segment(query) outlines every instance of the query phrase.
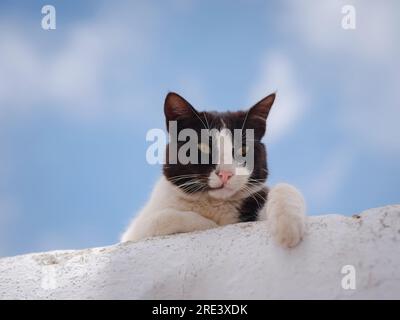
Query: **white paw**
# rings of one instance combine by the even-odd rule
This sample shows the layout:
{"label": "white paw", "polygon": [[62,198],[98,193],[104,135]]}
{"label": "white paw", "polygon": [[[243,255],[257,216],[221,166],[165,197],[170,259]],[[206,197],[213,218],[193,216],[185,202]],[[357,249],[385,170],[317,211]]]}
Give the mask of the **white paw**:
{"label": "white paw", "polygon": [[303,220],[296,217],[286,215],[282,215],[273,218],[271,222],[272,235],[273,235],[275,241],[280,245],[290,248],[294,247],[302,240],[304,233],[304,229],[305,229]]}
{"label": "white paw", "polygon": [[281,183],[272,188],[268,194],[267,209],[267,215],[270,222],[272,234],[276,242],[282,246],[291,248],[297,245],[302,240],[305,229],[305,202],[303,197],[299,191],[294,187],[287,184]]}
{"label": "white paw", "polygon": [[205,230],[219,227],[219,225],[215,222],[214,221],[207,218],[202,218],[204,219],[199,219],[196,221],[196,225],[193,227],[193,231],[201,230]]}

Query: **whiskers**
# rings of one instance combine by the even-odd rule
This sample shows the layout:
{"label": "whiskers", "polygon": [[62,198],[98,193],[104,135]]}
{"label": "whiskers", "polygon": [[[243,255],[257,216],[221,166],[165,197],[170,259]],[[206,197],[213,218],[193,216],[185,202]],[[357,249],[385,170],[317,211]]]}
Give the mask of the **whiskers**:
{"label": "whiskers", "polygon": [[206,190],[208,186],[203,180],[203,179],[202,175],[198,174],[183,174],[185,175],[180,175],[169,178],[168,179],[168,180],[176,185],[186,193],[188,194],[192,194]]}
{"label": "whiskers", "polygon": [[250,178],[247,183],[243,186],[241,190],[244,191],[245,195],[252,198],[257,203],[257,207],[260,209],[264,205],[266,198],[263,188],[259,189],[260,187],[264,182],[263,180],[259,179]]}

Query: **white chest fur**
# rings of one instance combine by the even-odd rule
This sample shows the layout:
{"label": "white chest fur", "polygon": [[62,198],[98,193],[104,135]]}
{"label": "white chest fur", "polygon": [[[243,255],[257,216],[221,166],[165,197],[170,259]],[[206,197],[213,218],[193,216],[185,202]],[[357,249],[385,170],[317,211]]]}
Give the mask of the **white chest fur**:
{"label": "white chest fur", "polygon": [[239,200],[233,200],[229,201],[214,199],[204,194],[196,197],[188,196],[184,193],[180,189],[173,185],[162,176],[158,182],[157,182],[150,200],[146,207],[151,210],[158,210],[168,208],[175,209],[181,211],[192,211],[214,221],[219,225],[224,225],[238,222],[240,202]]}

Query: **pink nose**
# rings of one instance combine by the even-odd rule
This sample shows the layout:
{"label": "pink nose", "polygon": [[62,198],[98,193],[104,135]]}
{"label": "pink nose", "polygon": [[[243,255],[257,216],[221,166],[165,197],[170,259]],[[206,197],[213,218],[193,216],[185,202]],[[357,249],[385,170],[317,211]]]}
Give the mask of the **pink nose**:
{"label": "pink nose", "polygon": [[223,183],[224,184],[226,184],[229,179],[233,176],[233,173],[229,171],[227,171],[221,170],[223,171],[219,171],[218,175],[220,179]]}

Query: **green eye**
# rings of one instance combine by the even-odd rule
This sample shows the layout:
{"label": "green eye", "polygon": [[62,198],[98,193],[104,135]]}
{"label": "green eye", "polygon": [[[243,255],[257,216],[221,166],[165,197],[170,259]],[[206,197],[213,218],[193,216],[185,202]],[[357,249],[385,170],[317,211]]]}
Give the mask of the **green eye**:
{"label": "green eye", "polygon": [[201,152],[206,154],[210,154],[210,149],[209,145],[208,145],[204,143],[200,143],[198,146],[198,148]]}
{"label": "green eye", "polygon": [[248,146],[244,146],[239,148],[237,153],[243,157],[246,156],[247,152],[248,152],[249,148]]}

